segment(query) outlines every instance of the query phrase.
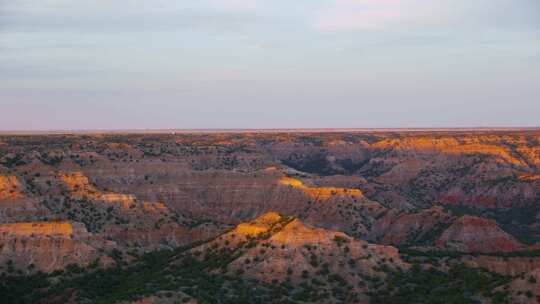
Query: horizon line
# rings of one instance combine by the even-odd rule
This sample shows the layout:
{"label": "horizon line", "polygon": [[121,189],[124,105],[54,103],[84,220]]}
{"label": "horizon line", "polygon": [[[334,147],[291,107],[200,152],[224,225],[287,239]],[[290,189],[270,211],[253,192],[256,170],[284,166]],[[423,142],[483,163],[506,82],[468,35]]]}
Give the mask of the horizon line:
{"label": "horizon line", "polygon": [[148,129],[62,129],[40,130],[0,130],[0,135],[64,135],[109,134],[194,134],[217,133],[333,133],[356,132],[443,132],[447,131],[462,132],[487,131],[540,131],[540,126],[535,127],[439,127],[435,128],[427,127],[400,127],[396,128],[386,127],[358,128],[198,128]]}

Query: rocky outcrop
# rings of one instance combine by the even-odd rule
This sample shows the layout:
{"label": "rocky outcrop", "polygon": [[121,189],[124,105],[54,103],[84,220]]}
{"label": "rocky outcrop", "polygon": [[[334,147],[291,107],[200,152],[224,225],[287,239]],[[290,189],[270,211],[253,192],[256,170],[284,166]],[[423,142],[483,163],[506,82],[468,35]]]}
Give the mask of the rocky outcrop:
{"label": "rocky outcrop", "polygon": [[499,228],[496,221],[467,215],[461,217],[452,223],[450,227],[444,231],[440,238],[436,242],[437,246],[458,251],[471,252],[506,252],[518,250],[525,247],[514,238]]}
{"label": "rocky outcrop", "polygon": [[71,237],[74,233],[74,226],[75,228],[75,233],[80,236],[87,236],[86,229],[80,223],[74,224],[67,222],[33,222],[29,223],[16,223],[0,225],[0,234],[7,234],[21,236],[50,236]]}
{"label": "rocky outcrop", "polygon": [[[34,222],[32,223],[17,223],[0,225],[0,265],[11,265],[16,269],[29,272],[38,271],[49,272],[62,269],[71,264],[85,266],[98,259],[102,265],[108,265],[112,263],[112,259],[106,256],[105,253],[115,248],[117,244],[105,240],[98,236],[88,233],[82,223],[62,222]],[[8,270],[4,267],[4,271]]]}
{"label": "rocky outcrop", "polygon": [[333,196],[349,196],[353,198],[363,198],[362,192],[358,189],[352,189],[332,187],[308,187],[304,185],[302,181],[292,178],[288,177],[284,177],[279,179],[279,184],[302,190],[307,196],[316,201],[322,201],[330,199]]}
{"label": "rocky outcrop", "polygon": [[127,194],[109,193],[103,193],[91,184],[86,176],[81,172],[63,173],[63,172],[58,175],[72,195],[78,198],[82,198],[102,201],[110,203],[117,203],[125,209],[131,208],[135,201],[135,196]]}
{"label": "rocky outcrop", "polygon": [[50,214],[50,211],[45,208],[39,203],[35,197],[26,195],[24,188],[18,177],[13,175],[9,176],[4,176],[0,175],[0,223],[6,223],[16,221],[32,220],[45,217]]}
{"label": "rocky outcrop", "polygon": [[1,176],[0,174],[0,201],[3,200],[12,200],[20,198],[23,196],[21,192],[20,185],[18,181],[16,176]]}
{"label": "rocky outcrop", "polygon": [[540,181],[540,174],[536,174],[524,173],[525,174],[520,174],[519,177],[520,180],[529,181]]}

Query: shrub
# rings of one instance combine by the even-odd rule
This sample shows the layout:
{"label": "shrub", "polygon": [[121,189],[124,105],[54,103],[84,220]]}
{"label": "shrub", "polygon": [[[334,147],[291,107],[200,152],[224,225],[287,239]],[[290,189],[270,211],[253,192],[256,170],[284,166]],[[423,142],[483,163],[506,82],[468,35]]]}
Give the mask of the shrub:
{"label": "shrub", "polygon": [[334,241],[339,245],[337,246],[340,246],[349,242],[349,239],[346,238],[342,236],[337,235],[334,237]]}

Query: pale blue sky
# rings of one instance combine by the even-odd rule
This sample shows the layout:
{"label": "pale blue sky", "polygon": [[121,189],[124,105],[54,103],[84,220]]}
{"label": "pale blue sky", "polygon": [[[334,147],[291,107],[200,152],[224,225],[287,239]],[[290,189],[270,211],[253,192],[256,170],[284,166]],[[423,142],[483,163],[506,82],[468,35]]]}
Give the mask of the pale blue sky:
{"label": "pale blue sky", "polygon": [[393,127],[540,126],[540,1],[536,0],[241,0],[152,1],[131,0],[0,0],[0,130],[65,129],[202,128]]}

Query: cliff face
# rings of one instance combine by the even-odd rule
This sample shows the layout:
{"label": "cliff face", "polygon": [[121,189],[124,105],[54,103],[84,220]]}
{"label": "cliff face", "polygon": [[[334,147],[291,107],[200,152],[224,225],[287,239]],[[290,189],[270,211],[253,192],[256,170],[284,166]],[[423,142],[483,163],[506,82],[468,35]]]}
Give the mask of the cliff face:
{"label": "cliff face", "polygon": [[454,249],[459,251],[474,252],[506,252],[518,250],[525,247],[516,240],[498,227],[495,221],[466,215],[454,221],[451,225],[435,243],[439,246]]}
{"label": "cliff face", "polygon": [[107,241],[98,236],[89,234],[81,223],[63,222],[33,222],[31,223],[24,223],[4,224],[0,225],[0,265],[11,265],[16,269],[32,272],[37,271],[49,272],[64,269],[67,265],[74,264],[81,266],[87,266],[98,258],[103,266],[112,264],[112,259],[103,254],[117,247],[114,242]]}
{"label": "cliff face", "polygon": [[30,197],[25,194],[25,189],[17,177],[17,176],[0,175],[0,223],[32,219],[41,216],[45,216],[51,212],[40,205],[37,201],[35,197]]}
{"label": "cliff face", "polygon": [[120,204],[122,208],[127,209],[133,205],[135,198],[133,195],[113,193],[103,193],[97,189],[97,188],[90,184],[88,178],[81,172],[66,173],[62,172],[58,175],[65,185],[68,191],[76,198],[84,198],[112,203],[116,203]]}
{"label": "cliff face", "polygon": [[352,198],[360,199],[363,197],[362,192],[358,189],[354,189],[331,187],[308,187],[304,185],[302,181],[292,178],[288,177],[284,177],[279,180],[279,184],[302,190],[308,197],[315,201],[324,201],[329,199],[334,196],[349,196]]}
{"label": "cliff face", "polygon": [[[74,233],[74,224],[67,222],[33,222],[29,223],[20,223],[6,224],[0,225],[0,234],[8,234],[20,236],[30,236],[34,235],[39,236],[49,236],[71,237]],[[77,234],[82,235],[80,234],[86,235],[87,233],[85,228],[79,224],[75,224]]]}
{"label": "cliff face", "polygon": [[410,211],[390,210],[381,217],[377,219],[370,233],[369,238],[379,243],[395,245],[429,244],[435,240],[453,221],[454,217],[446,212],[440,206],[427,209],[416,212]]}

